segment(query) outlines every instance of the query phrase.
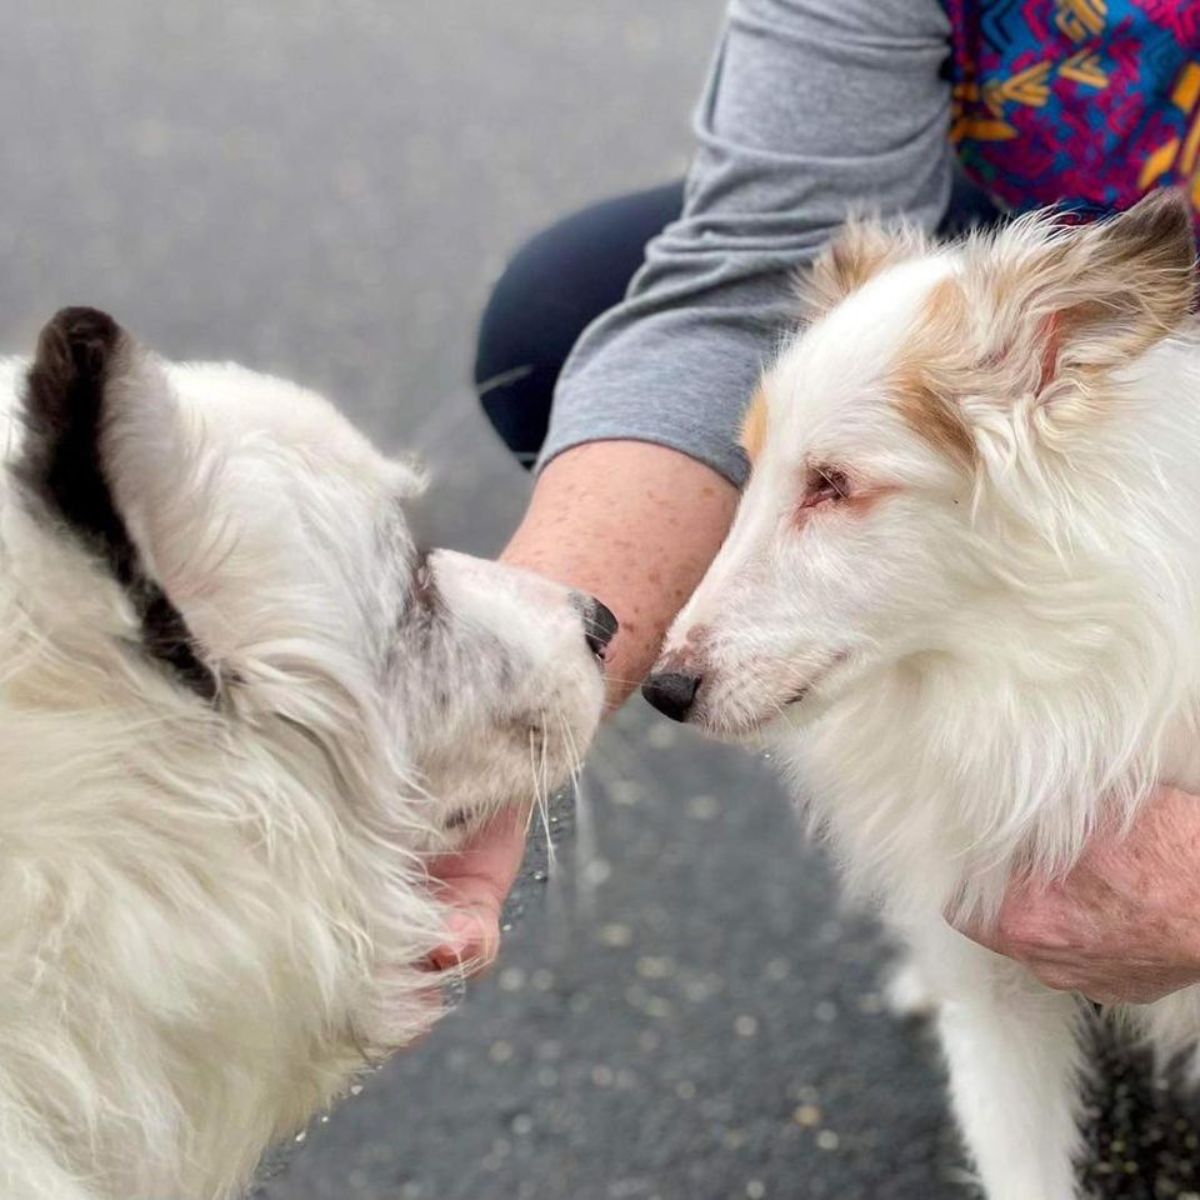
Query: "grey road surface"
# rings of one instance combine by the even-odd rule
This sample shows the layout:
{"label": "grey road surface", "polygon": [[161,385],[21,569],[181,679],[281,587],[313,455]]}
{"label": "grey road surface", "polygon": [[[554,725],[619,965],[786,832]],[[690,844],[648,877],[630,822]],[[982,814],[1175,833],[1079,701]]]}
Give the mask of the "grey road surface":
{"label": "grey road surface", "polygon": [[[439,542],[492,553],[515,523],[529,486],[478,416],[467,385],[475,317],[510,248],[554,216],[588,200],[678,176],[688,157],[687,117],[711,53],[720,0],[542,0],[112,0],[89,6],[77,0],[8,1],[0,47],[0,347],[28,348],[40,321],[66,302],[101,305],[168,356],[231,358],[323,388],[385,445],[421,449],[437,470],[432,517]],[[946,1200],[967,1194],[928,1036],[883,1013],[877,983],[885,953],[870,922],[839,911],[822,857],[806,847],[767,765],[676,731],[637,702],[603,735],[588,773],[584,807],[558,816],[559,850],[549,878],[536,851],[518,893],[502,964],[423,1045],[396,1060],[287,1152],[261,1190],[262,1200],[752,1200],[763,1198]],[[1180,1195],[1144,1190],[1137,1162],[1119,1196]]]}

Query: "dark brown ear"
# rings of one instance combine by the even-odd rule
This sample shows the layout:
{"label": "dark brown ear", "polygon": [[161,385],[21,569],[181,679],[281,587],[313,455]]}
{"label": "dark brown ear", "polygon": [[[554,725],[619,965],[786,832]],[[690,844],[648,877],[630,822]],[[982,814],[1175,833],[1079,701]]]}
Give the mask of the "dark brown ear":
{"label": "dark brown ear", "polygon": [[920,232],[906,227],[890,228],[878,221],[852,218],[815,259],[809,272],[801,277],[798,289],[806,320],[814,320],[824,315],[885,268],[919,255],[927,249],[926,240]]}
{"label": "dark brown ear", "polygon": [[109,571],[126,592],[141,621],[142,644],[151,657],[166,665],[188,688],[209,701],[217,697],[218,685],[215,675],[199,657],[186,623],[159,584],[144,571],[142,558],[116,503],[104,453],[105,429],[111,418],[107,403],[113,384],[134,368],[137,348],[111,317],[91,307],[61,309],[42,331],[26,382],[23,404],[24,440],[14,469],[33,505],[79,540]]}
{"label": "dark brown ear", "polygon": [[124,334],[109,315],[91,308],[70,308],[61,310],[41,331],[34,361],[28,373],[23,408],[25,436],[16,471],[28,490],[45,504],[48,510],[109,560],[121,581],[127,583],[131,570],[129,536],[117,511],[103,467],[100,445],[104,416],[104,396]]}

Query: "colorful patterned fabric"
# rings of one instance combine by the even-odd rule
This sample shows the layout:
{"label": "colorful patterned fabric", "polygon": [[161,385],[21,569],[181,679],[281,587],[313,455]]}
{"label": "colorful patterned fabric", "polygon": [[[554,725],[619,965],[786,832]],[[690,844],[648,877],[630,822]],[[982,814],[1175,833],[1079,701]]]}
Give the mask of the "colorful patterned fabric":
{"label": "colorful patterned fabric", "polygon": [[1182,182],[1190,191],[1200,221],[1200,0],[945,0],[953,31],[954,109],[951,136],[968,175],[1004,206],[1018,212],[1056,201],[1088,217],[1126,208],[1154,187]]}

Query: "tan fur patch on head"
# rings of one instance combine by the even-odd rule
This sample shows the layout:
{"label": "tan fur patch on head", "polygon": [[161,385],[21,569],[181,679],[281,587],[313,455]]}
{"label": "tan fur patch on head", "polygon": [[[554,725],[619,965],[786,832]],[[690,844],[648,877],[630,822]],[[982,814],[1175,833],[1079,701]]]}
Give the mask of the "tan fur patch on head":
{"label": "tan fur patch on head", "polygon": [[976,455],[974,437],[954,398],[970,386],[969,367],[962,354],[968,342],[965,325],[967,298],[957,280],[946,279],[935,287],[928,298],[913,335],[891,378],[891,390],[897,410],[909,426],[941,453],[964,466],[970,466]]}
{"label": "tan fur patch on head", "polygon": [[827,313],[885,268],[919,255],[927,249],[926,240],[920,231],[904,227],[888,228],[879,222],[851,219],[814,261],[810,272],[800,280],[799,293],[808,320],[815,319]]}
{"label": "tan fur patch on head", "polygon": [[752,464],[760,457],[766,441],[768,429],[768,408],[765,390],[761,385],[755,393],[743,419],[739,441]]}
{"label": "tan fur patch on head", "polygon": [[895,404],[904,420],[941,453],[969,468],[978,453],[964,405],[1021,406],[1024,417],[1044,429],[1082,427],[1101,417],[1113,393],[1112,373],[1144,353],[1187,321],[1193,300],[1195,251],[1191,205],[1182,194],[1164,189],[1113,220],[1084,226],[1067,225],[1052,211],[1017,219],[996,234],[971,237],[961,247],[961,272],[932,289],[889,379]]}
{"label": "tan fur patch on head", "polygon": [[967,467],[975,458],[975,444],[969,428],[955,408],[953,400],[941,394],[931,383],[931,376],[916,367],[896,376],[893,382],[895,403],[900,414],[911,428],[930,443],[934,448],[953,460]]}

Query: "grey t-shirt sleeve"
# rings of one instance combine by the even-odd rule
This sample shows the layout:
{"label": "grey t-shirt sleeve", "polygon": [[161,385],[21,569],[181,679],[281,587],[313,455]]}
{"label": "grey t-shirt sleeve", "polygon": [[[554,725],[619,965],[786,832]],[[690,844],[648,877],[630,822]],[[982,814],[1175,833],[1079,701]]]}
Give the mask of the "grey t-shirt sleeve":
{"label": "grey t-shirt sleeve", "polygon": [[745,479],[747,465],[735,441],[740,415],[780,337],[796,324],[792,279],[854,210],[904,216],[932,231],[945,213],[951,185],[952,156],[948,141],[950,89],[940,72],[949,52],[949,24],[940,0],[732,0],[717,57],[696,117],[699,146],[689,175],[683,216],[653,241],[624,301],[589,326],[563,370],[540,466],[570,447],[597,440],[634,439],[670,446],[709,464],[738,485]]}

